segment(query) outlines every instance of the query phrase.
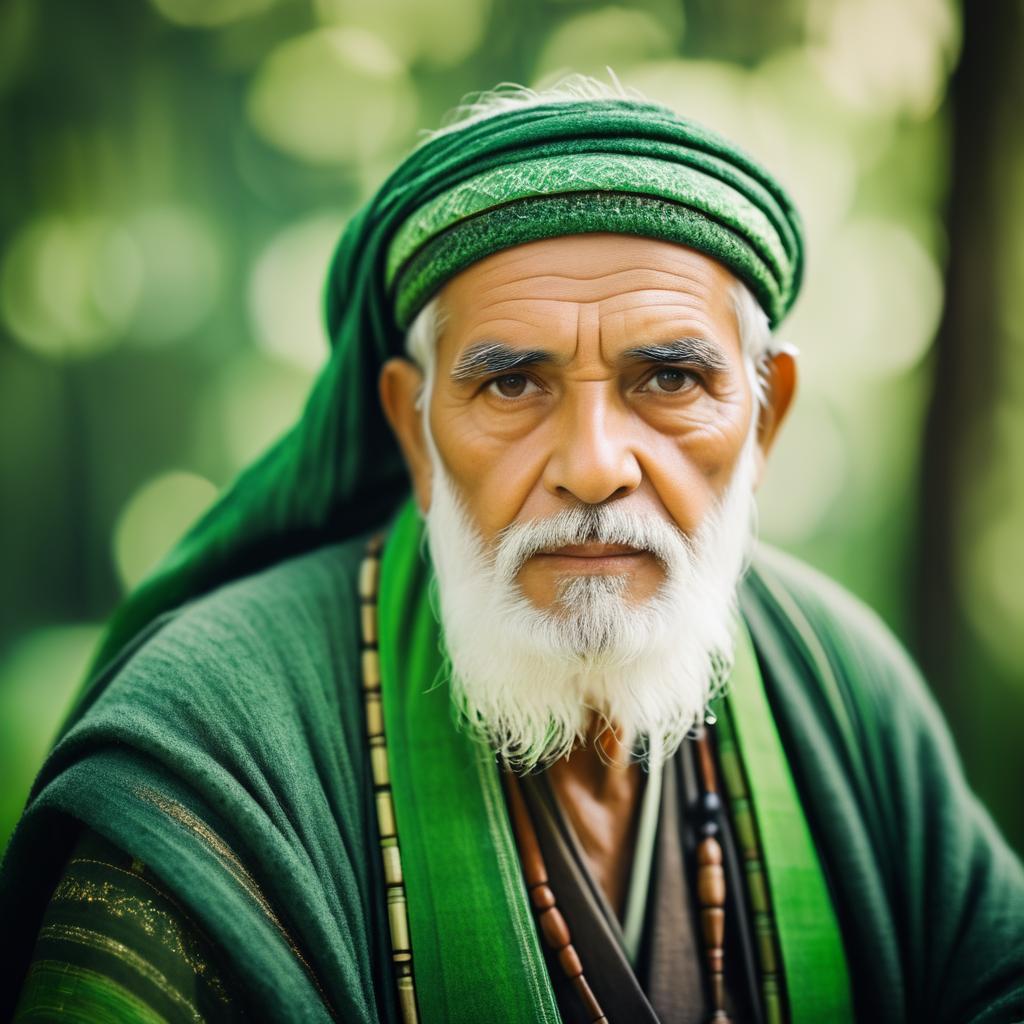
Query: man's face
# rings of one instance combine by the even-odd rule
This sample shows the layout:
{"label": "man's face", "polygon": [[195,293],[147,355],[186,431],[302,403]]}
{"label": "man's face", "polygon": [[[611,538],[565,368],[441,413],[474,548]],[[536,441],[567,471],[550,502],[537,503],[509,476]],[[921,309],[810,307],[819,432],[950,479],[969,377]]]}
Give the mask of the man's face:
{"label": "man's face", "polygon": [[420,406],[424,374],[407,359],[391,359],[381,374],[381,399],[405,454],[426,524],[455,705],[461,718],[509,764],[533,767],[569,755],[595,716],[614,725],[626,743],[638,739],[666,757],[703,715],[733,645],[736,589],[752,537],[753,492],[765,451],[793,393],[793,363],[788,355],[773,356],[768,366],[767,399],[757,424],[749,368],[740,350],[732,275],[708,257],[672,244],[613,235],[589,235],[532,243],[494,255],[454,277],[439,296],[442,322],[426,410]]}
{"label": "man's face", "polygon": [[[756,405],[742,356],[732,295],[735,278],[715,260],[670,242],[602,234],[545,240],[500,252],[458,274],[441,292],[442,325],[428,415],[435,446],[469,517],[487,547],[510,525],[547,518],[569,507],[615,502],[643,515],[656,516],[692,536],[727,487],[750,429]],[[586,575],[611,575],[628,580],[623,595],[636,602],[650,598],[663,583],[664,568],[653,555],[626,547],[588,543],[536,554],[525,561],[515,582],[533,605],[543,610],[556,603],[559,580]],[[416,479],[421,502],[429,502],[430,480]]]}

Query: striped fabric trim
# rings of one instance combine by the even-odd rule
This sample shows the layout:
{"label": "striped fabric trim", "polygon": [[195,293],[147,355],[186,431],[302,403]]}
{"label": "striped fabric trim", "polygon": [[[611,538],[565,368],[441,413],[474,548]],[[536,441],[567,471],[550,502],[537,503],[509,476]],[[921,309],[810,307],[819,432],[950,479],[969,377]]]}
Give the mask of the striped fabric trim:
{"label": "striped fabric trim", "polygon": [[90,951],[107,955],[132,969],[151,986],[156,989],[196,1024],[200,1024],[204,1019],[194,1004],[173,985],[164,974],[144,957],[122,942],[95,930],[75,925],[53,924],[42,927],[39,937],[43,940],[49,939],[81,946]]}
{"label": "striped fabric trim", "polygon": [[47,905],[37,938],[30,973],[23,987],[18,1020],[54,1019],[53,1007],[59,1007],[59,1019],[99,1021],[158,1020],[173,1024],[198,1024],[211,1019],[222,1024],[245,1017],[241,1002],[227,984],[234,979],[223,975],[215,948],[201,930],[142,863],[88,829],[82,833]]}
{"label": "striped fabric trim", "polygon": [[761,972],[761,982],[766,1024],[781,1024],[789,1019],[786,1007],[784,980],[781,973],[778,937],[768,889],[758,831],[754,817],[744,769],[728,714],[720,714],[716,728],[718,758],[728,798],[727,802],[745,871],[747,896],[753,922],[753,928]]}
{"label": "striped fabric trim", "polygon": [[37,960],[31,967],[13,1023],[62,1021],[66,1024],[167,1024],[167,1020],[121,985],[98,972],[51,960]]}

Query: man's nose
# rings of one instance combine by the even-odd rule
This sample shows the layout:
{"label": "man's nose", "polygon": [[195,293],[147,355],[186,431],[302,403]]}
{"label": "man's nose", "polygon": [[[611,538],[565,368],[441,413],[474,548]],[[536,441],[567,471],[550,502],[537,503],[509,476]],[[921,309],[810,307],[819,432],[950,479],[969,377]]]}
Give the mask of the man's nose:
{"label": "man's nose", "polygon": [[642,470],[634,452],[628,413],[607,391],[603,383],[580,385],[577,394],[566,398],[553,427],[558,432],[550,458],[545,468],[544,483],[549,492],[561,498],[588,504],[596,504],[628,494],[640,486]]}

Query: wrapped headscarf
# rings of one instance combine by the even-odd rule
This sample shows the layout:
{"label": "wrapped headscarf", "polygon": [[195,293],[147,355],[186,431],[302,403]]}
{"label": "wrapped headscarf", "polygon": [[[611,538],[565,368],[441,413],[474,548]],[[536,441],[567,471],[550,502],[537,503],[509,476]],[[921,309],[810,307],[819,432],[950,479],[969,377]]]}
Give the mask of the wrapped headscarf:
{"label": "wrapped headscarf", "polygon": [[225,582],[320,545],[353,536],[387,520],[408,490],[407,475],[378,401],[378,376],[385,360],[403,353],[405,328],[446,281],[472,263],[502,249],[543,238],[592,232],[615,232],[678,242],[714,257],[748,285],[774,326],[794,302],[803,269],[800,222],[785,192],[767,172],[725,140],[657,105],[626,99],[544,102],[483,117],[442,131],[414,150],[347,226],[334,257],[327,282],[326,311],[332,350],[296,425],[238,478],[115,614],[92,668],[98,669],[158,615]]}

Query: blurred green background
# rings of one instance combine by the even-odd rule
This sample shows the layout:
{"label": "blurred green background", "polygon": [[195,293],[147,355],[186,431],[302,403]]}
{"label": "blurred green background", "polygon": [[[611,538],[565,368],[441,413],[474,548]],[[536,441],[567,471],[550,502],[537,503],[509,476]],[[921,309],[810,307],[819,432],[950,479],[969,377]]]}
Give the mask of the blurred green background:
{"label": "blurred green background", "polygon": [[0,7],[0,372],[3,595],[0,632],[0,846],[7,836],[105,618],[231,477],[294,419],[325,349],[319,299],[329,255],[345,221],[417,138],[465,94],[506,80],[546,85],[568,70],[600,74],[610,64],[624,82],[735,138],[782,176],[806,217],[810,266],[804,295],[781,335],[802,350],[800,400],[772,461],[761,501],[763,535],[829,572],[877,608],[925,666],[961,749],[970,780],[1018,850],[1024,847],[1024,678],[1024,145],[1020,3],[998,0],[964,11],[946,0],[644,0],[619,7],[572,0],[432,0],[6,0]]}

